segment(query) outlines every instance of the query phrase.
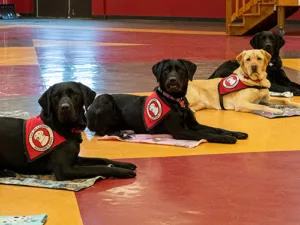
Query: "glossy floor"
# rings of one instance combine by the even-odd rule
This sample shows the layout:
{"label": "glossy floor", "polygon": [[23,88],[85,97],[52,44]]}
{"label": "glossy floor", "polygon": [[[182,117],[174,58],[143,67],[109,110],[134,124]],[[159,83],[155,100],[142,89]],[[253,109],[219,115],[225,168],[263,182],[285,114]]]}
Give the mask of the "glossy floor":
{"label": "glossy floor", "polygon": [[[197,113],[198,121],[205,124],[249,133],[249,138],[234,145],[226,145],[206,143],[192,149],[153,145],[100,141],[87,130],[84,134],[81,155],[112,158],[136,163],[138,167],[136,179],[117,180],[113,179],[97,182],[95,186],[77,193],[63,191],[0,185],[0,215],[27,215],[46,213],[50,216],[46,225],[71,225],[164,224],[183,224],[234,225],[251,224],[294,225],[299,223],[300,194],[299,190],[300,153],[299,132],[300,117],[276,119],[271,120],[251,114],[210,110],[204,110]],[[250,37],[229,37],[225,35],[224,24],[218,23],[148,21],[114,21],[64,20],[19,20],[15,21],[3,21],[0,31],[0,115],[28,118],[39,113],[38,97],[51,85],[57,82],[70,80],[83,82],[99,93],[131,93],[146,94],[152,91],[156,83],[151,71],[152,65],[163,58],[186,58],[198,64],[195,79],[206,79],[222,61],[234,58],[240,51],[250,48],[249,41]],[[281,51],[285,71],[292,80],[300,83],[300,31],[297,25],[287,26],[286,44]]]}

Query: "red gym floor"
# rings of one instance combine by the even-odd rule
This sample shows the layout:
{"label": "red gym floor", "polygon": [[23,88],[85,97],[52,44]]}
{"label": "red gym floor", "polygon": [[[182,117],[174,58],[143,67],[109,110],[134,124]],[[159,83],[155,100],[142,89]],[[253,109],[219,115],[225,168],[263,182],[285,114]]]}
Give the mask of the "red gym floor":
{"label": "red gym floor", "polygon": [[[293,225],[300,224],[300,154],[299,131],[300,117],[276,119],[272,120],[252,114],[211,110],[204,110],[197,113],[197,119],[201,123],[233,130],[239,130],[249,133],[249,139],[233,145],[226,145],[205,143],[193,149],[142,144],[125,143],[105,141],[101,143],[90,131],[86,130],[81,155],[111,158],[135,163],[138,167],[136,179],[112,179],[100,181],[90,188],[77,192],[4,185],[0,185],[0,215],[32,215],[42,213],[48,214],[47,225],[125,225],[129,224],[158,225],[194,224],[205,225]],[[223,60],[234,59],[240,51],[251,48],[249,44],[250,37],[230,37],[225,34],[225,25],[221,23],[114,20],[107,21],[79,20],[35,20],[3,21],[0,27],[0,115],[28,118],[39,113],[40,109],[36,99],[50,86],[59,81],[79,81],[87,85],[99,93],[134,93],[151,92],[156,83],[151,71],[152,65],[165,58],[184,58],[195,62],[198,66],[195,79],[206,79]],[[286,43],[281,52],[285,71],[292,80],[300,83],[300,34],[299,25],[289,25],[286,29]]]}

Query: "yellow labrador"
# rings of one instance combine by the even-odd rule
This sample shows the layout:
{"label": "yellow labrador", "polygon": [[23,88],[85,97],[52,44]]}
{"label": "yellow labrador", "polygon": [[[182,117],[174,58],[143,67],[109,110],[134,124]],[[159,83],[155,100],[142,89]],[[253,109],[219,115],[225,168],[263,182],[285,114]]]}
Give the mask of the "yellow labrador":
{"label": "yellow labrador", "polygon": [[279,104],[288,105],[300,108],[300,104],[293,102],[289,99],[285,98],[271,97],[269,93],[270,82],[267,79],[266,69],[270,59],[271,59],[271,55],[267,52],[263,50],[245,50],[239,54],[236,58],[240,65],[240,67],[233,72],[233,74],[225,78],[218,78],[206,80],[196,80],[189,83],[186,97],[188,98],[190,108],[195,111],[202,109],[222,109],[233,110],[243,112],[250,112],[258,110],[274,113],[282,113],[282,110],[271,108],[265,105],[262,105],[258,103],[273,104]]}

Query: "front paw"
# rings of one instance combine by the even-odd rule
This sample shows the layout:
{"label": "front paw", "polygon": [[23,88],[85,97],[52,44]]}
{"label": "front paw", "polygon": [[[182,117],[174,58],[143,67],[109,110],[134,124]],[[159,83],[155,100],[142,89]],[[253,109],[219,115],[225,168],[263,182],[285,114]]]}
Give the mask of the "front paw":
{"label": "front paw", "polygon": [[123,162],[118,162],[113,165],[116,167],[118,167],[131,170],[135,170],[137,167],[137,166],[131,163]]}
{"label": "front paw", "polygon": [[283,114],[283,110],[278,109],[274,109],[273,111],[272,109],[272,113],[280,115],[281,114]]}
{"label": "front paw", "polygon": [[15,177],[18,175],[14,172],[9,170],[2,170],[4,171],[0,171],[0,177]]}
{"label": "front paw", "polygon": [[230,144],[234,144],[238,141],[237,140],[235,137],[227,135],[219,135],[219,136],[211,138],[207,138],[207,141],[213,143],[217,143]]}
{"label": "front paw", "polygon": [[248,138],[248,134],[247,133],[239,132],[235,132],[231,134],[238,139],[243,140]]}
{"label": "front paw", "polygon": [[294,90],[293,91],[293,95],[296,96],[300,96],[300,90],[298,89]]}
{"label": "front paw", "polygon": [[115,169],[115,173],[113,177],[118,178],[134,178],[136,177],[136,173],[132,170],[120,168],[113,168]]}
{"label": "front paw", "polygon": [[223,136],[221,140],[223,141],[220,143],[230,144],[234,144],[238,141],[237,140],[235,137],[229,136]]}

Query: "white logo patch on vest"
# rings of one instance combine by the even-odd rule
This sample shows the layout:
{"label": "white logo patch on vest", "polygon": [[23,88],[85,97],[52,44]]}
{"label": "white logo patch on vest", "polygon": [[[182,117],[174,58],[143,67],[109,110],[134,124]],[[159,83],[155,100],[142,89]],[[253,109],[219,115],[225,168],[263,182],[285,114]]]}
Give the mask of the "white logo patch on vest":
{"label": "white logo patch on vest", "polygon": [[223,85],[223,86],[229,89],[236,87],[239,82],[239,77],[236,75],[232,75],[230,76],[225,79],[224,78]]}
{"label": "white logo patch on vest", "polygon": [[147,114],[151,120],[155,120],[159,119],[162,113],[162,106],[158,99],[154,98],[152,98],[148,103],[146,108]]}
{"label": "white logo patch on vest", "polygon": [[29,143],[31,147],[37,151],[43,152],[51,148],[52,145],[54,141],[54,136],[53,132],[51,128],[44,124],[40,125],[39,125],[33,128],[29,135]]}

